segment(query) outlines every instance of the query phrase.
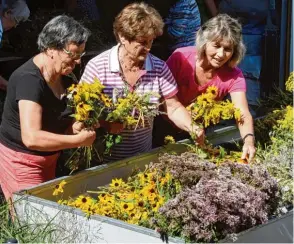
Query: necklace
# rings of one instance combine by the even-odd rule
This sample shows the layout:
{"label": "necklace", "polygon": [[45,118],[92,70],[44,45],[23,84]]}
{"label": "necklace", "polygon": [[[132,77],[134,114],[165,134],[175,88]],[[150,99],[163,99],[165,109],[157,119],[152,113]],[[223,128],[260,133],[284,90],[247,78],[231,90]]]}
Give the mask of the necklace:
{"label": "necklace", "polygon": [[[121,58],[120,51],[120,47],[122,46],[119,46],[117,56],[118,54],[118,60],[120,72],[122,80],[124,83],[126,89],[128,89],[133,92],[135,90],[136,90],[139,85],[141,80],[140,76],[139,75],[136,81],[133,86],[131,81],[129,83],[126,77],[125,73],[123,69],[122,64],[124,64],[123,58]],[[133,72],[137,72],[141,69],[139,68],[136,69],[138,70],[134,70],[132,71],[131,69],[128,71]],[[126,66],[125,67],[126,69]]]}

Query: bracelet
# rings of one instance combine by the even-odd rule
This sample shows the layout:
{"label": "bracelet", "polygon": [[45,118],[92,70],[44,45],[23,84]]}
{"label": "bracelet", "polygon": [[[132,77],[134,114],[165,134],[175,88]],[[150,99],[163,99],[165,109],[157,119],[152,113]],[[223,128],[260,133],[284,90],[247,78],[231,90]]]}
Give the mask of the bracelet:
{"label": "bracelet", "polygon": [[244,143],[246,138],[250,136],[252,136],[255,141],[255,137],[254,134],[250,133],[249,133],[247,134],[246,134],[242,140],[243,140],[243,144]]}

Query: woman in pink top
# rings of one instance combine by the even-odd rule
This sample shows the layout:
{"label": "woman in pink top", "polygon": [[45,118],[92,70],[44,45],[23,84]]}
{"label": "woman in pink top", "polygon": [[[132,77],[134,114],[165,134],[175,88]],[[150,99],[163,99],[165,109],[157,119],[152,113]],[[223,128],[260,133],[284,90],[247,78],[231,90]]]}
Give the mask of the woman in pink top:
{"label": "woman in pink top", "polygon": [[179,91],[177,95],[181,103],[185,106],[189,105],[196,97],[206,91],[207,87],[212,85],[218,87],[219,91],[218,99],[222,99],[229,93],[235,106],[240,109],[243,117],[243,123],[238,123],[239,130],[244,142],[242,158],[245,159],[248,154],[250,161],[255,155],[254,137],[253,120],[248,108],[246,96],[246,84],[241,70],[235,66],[242,60],[245,53],[245,47],[242,40],[241,31],[241,25],[236,19],[232,18],[225,14],[221,14],[207,21],[198,31],[196,37],[196,47],[187,47],[178,49],[168,58],[167,63],[177,82]]}

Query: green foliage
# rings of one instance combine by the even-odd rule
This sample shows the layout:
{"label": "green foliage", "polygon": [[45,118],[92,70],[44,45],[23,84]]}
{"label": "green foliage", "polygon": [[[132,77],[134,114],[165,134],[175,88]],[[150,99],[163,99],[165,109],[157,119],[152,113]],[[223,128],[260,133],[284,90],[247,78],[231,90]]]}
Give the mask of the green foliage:
{"label": "green foliage", "polygon": [[293,106],[288,106],[284,109],[278,110],[273,113],[268,115],[265,120],[268,121],[268,118],[272,118],[278,115],[278,118],[272,128],[268,134],[270,141],[264,146],[259,146],[257,151],[257,155],[255,163],[265,166],[272,176],[276,178],[280,187],[282,196],[282,201],[280,202],[280,206],[293,205],[293,161],[293,117]]}
{"label": "green foliage", "polygon": [[[0,243],[5,243],[9,239],[16,239],[20,243],[45,243],[43,242],[51,243],[59,240],[54,239],[54,232],[57,230],[55,225],[53,225],[50,221],[43,224],[35,224],[21,223],[18,218],[15,217],[13,221],[10,216],[8,204],[0,202]],[[58,241],[66,241],[65,239]]]}

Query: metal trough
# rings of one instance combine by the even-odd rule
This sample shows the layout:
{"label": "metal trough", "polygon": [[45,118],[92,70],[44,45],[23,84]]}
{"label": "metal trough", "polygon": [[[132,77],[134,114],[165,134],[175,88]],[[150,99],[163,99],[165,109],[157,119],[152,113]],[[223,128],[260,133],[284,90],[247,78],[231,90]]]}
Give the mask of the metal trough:
{"label": "metal trough", "polygon": [[[185,152],[186,146],[179,144],[174,144],[167,147],[159,148],[147,153],[135,157],[109,164],[98,166],[73,175],[60,178],[44,183],[32,188],[23,190],[14,194],[15,210],[19,219],[27,223],[35,224],[50,223],[56,227],[59,231],[55,231],[51,242],[60,242],[83,243],[87,242],[112,243],[162,243],[163,241],[158,233],[153,230],[135,225],[128,224],[122,221],[98,215],[94,215],[87,219],[82,211],[71,207],[59,205],[56,197],[52,195],[54,186],[62,180],[66,180],[67,184],[65,185],[63,199],[76,196],[87,191],[95,191],[98,186],[103,186],[109,184],[113,178],[119,177],[122,178],[128,177],[134,168],[144,169],[144,166],[150,162],[158,160],[158,154],[170,150],[178,153]],[[213,131],[208,137],[213,144],[220,144],[240,140],[240,135],[236,126],[231,126],[225,128]],[[178,238],[169,238],[168,243],[183,243],[184,241]]]}

